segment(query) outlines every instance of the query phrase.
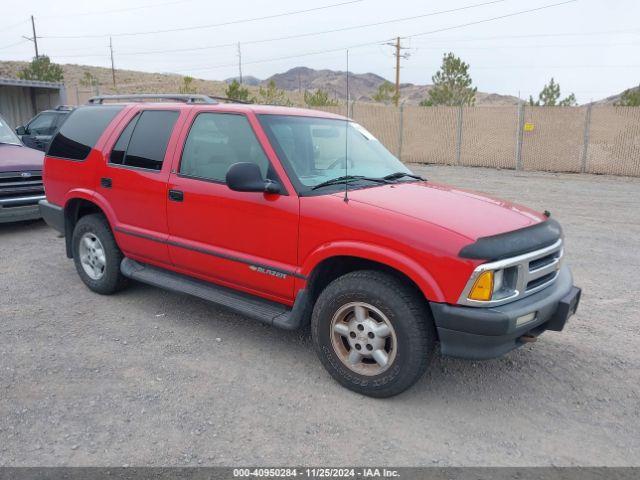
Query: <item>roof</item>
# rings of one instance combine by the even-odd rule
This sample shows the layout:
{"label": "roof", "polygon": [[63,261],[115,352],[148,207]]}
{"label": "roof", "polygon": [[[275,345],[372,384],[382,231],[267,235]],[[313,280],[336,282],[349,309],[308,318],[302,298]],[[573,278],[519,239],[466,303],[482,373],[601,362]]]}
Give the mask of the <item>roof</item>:
{"label": "roof", "polygon": [[[154,94],[145,93],[141,94],[124,94],[95,96],[88,100],[87,105],[110,105],[112,100],[117,104],[135,104],[144,103],[146,108],[165,108],[169,102],[174,109],[177,104],[182,108],[197,106],[201,109],[216,111],[250,111],[256,114],[272,114],[329,118],[346,120],[344,116],[319,110],[269,105],[258,105],[222,97],[211,96],[200,94]],[[229,102],[221,105],[218,100]],[[149,101],[153,99],[157,101]]]}
{"label": "roof", "polygon": [[107,103],[96,105],[84,105],[79,108],[90,107],[98,108],[102,106],[116,105],[127,106],[141,106],[146,109],[165,109],[169,107],[172,109],[187,109],[196,108],[200,111],[225,112],[252,112],[258,115],[265,114],[315,117],[345,120],[344,116],[325,111],[302,108],[252,104],[229,103],[225,104],[193,104],[178,102],[121,102]]}
{"label": "roof", "polygon": [[64,84],[57,82],[51,82],[35,80],[25,80],[13,78],[0,77],[0,85],[9,86],[27,87],[36,88],[43,88],[54,89],[59,90],[64,88]]}

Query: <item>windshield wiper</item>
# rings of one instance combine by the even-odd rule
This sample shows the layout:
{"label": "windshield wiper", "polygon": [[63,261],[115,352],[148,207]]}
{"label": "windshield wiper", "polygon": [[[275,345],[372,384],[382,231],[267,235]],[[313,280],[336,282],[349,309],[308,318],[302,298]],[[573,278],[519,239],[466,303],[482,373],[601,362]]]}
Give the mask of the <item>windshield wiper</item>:
{"label": "windshield wiper", "polygon": [[347,182],[357,181],[361,180],[370,181],[378,183],[390,183],[387,179],[383,178],[376,178],[372,177],[360,176],[347,175],[325,181],[312,187],[312,191],[326,186],[341,184]]}
{"label": "windshield wiper", "polygon": [[394,172],[394,173],[381,177],[385,180],[395,180],[404,177],[408,177],[413,178],[419,180],[426,180],[426,179],[420,176],[405,172]]}

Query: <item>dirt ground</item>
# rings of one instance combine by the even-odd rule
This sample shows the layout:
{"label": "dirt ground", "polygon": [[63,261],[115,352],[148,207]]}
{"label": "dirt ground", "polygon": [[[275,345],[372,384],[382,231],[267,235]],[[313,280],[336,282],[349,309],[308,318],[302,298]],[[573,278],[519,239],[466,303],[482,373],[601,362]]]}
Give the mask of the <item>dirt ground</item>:
{"label": "dirt ground", "polygon": [[301,465],[472,465],[493,466],[564,465],[617,466],[640,464],[640,179],[439,167],[415,167],[427,178],[481,191],[550,212],[565,226],[567,259],[584,294],[580,310],[562,333],[548,332],[537,341],[494,361],[474,362],[438,357],[418,384],[401,396],[381,401],[360,396],[337,385],[319,364],[309,340],[296,333],[270,328],[193,298],[138,284],[115,296],[105,297],[90,292],[78,278],[72,262],[65,257],[63,240],[41,222],[0,226],[0,465]]}

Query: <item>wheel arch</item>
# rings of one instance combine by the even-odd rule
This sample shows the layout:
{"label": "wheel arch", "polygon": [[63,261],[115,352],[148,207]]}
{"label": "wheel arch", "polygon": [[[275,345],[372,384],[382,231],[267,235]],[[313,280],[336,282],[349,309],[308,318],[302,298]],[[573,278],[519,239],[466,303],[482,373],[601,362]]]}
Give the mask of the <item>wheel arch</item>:
{"label": "wheel arch", "polygon": [[77,223],[83,216],[95,213],[99,213],[105,216],[111,226],[112,222],[109,213],[112,213],[105,203],[101,202],[99,198],[89,192],[80,190],[74,192],[66,198],[64,207],[65,229],[65,238],[66,254],[68,258],[73,258],[72,239],[74,229]]}
{"label": "wheel arch", "polygon": [[375,247],[369,245],[359,248],[349,244],[336,248],[325,249],[309,257],[302,270],[307,279],[307,288],[310,294],[312,303],[322,289],[332,281],[340,276],[355,270],[376,270],[385,272],[407,283],[417,290],[427,300],[444,302],[444,294],[431,274],[421,265],[406,255],[388,249]]}

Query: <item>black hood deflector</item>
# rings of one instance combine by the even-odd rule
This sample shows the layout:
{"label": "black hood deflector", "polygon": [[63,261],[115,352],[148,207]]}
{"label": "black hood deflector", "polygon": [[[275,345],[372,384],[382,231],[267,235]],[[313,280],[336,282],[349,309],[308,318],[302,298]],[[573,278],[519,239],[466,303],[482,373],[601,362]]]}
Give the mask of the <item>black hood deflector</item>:
{"label": "black hood deflector", "polygon": [[496,235],[484,237],[480,238],[473,243],[462,248],[459,253],[459,257],[471,259],[480,259],[492,261],[509,258],[527,253],[547,247],[557,242],[562,236],[562,229],[559,223],[551,218],[545,221],[532,226],[517,230]]}

